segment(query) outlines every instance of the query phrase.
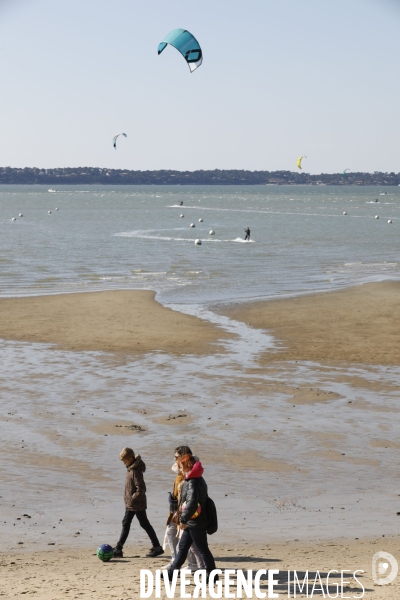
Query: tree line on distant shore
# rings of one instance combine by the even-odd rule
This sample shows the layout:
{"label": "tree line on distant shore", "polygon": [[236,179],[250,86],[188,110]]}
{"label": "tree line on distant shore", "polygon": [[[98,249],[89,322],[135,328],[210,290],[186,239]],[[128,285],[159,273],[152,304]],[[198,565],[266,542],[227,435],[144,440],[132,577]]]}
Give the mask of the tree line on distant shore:
{"label": "tree line on distant shore", "polygon": [[111,184],[148,185],[253,185],[297,185],[301,184],[316,185],[378,185],[383,186],[392,185],[400,185],[400,173],[384,173],[380,172],[368,173],[344,173],[312,175],[304,172],[278,171],[213,170],[182,171],[166,170],[143,171],[85,167],[48,169],[32,168],[23,168],[0,167],[0,184],[43,184],[52,186],[64,184]]}

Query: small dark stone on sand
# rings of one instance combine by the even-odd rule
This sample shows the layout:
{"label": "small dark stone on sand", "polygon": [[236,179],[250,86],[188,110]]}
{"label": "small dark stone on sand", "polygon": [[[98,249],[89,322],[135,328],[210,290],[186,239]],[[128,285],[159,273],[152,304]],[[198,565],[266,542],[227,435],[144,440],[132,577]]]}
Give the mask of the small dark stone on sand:
{"label": "small dark stone on sand", "polygon": [[139,425],[133,424],[131,425],[126,426],[127,429],[134,431],[144,432],[146,430]]}

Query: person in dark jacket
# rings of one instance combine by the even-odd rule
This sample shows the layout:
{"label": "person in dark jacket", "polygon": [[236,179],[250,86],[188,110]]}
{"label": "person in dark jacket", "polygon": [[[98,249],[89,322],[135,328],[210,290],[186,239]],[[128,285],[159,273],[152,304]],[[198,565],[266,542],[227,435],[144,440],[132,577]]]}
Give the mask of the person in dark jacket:
{"label": "person in dark jacket", "polygon": [[185,477],[185,480],[181,492],[180,513],[180,526],[182,533],[176,557],[168,571],[170,581],[173,575],[173,571],[181,568],[187,558],[188,552],[193,543],[194,543],[204,562],[207,571],[207,575],[216,568],[214,558],[208,546],[207,535],[207,517],[205,511],[208,494],[207,489],[207,485],[202,476],[204,470],[200,462],[196,460],[194,456],[187,455],[178,460],[178,465]]}
{"label": "person in dark jacket", "polygon": [[245,231],[245,236],[244,240],[246,241],[250,241],[250,229],[251,228],[247,227],[243,230]]}
{"label": "person in dark jacket", "polygon": [[[180,470],[178,466],[179,459],[186,455],[193,455],[191,449],[186,445],[176,447],[174,454],[175,461],[172,467],[172,471],[176,474],[173,491],[169,493],[169,499],[170,509],[167,520],[167,527],[165,535],[163,549],[165,550],[167,544],[169,545],[171,556],[171,561],[163,569],[169,569],[175,559],[179,542],[179,535],[181,531],[178,523],[177,525],[173,519],[174,512],[178,510],[180,502],[182,488],[185,480],[185,477]],[[202,558],[193,543],[188,553],[188,562],[187,569],[193,572],[205,568]],[[200,459],[194,457],[196,463]]]}
{"label": "person in dark jacket", "polygon": [[131,524],[134,517],[136,515],[140,525],[146,532],[152,543],[152,549],[145,555],[148,557],[155,557],[164,553],[156,534],[147,517],[146,512],[147,506],[146,491],[146,487],[143,476],[146,467],[140,455],[135,456],[134,451],[130,448],[124,448],[119,455],[120,460],[124,463],[127,469],[124,498],[126,511],[122,523],[122,530],[120,538],[114,549],[114,557],[123,557],[123,547],[129,535]]}

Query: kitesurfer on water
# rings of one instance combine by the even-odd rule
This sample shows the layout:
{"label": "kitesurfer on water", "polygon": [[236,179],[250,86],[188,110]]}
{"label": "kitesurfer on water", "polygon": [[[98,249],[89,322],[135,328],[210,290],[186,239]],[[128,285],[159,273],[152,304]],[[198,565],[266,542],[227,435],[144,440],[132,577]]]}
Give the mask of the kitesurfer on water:
{"label": "kitesurfer on water", "polygon": [[245,236],[244,240],[247,241],[247,240],[250,241],[250,229],[251,228],[247,227],[243,230],[245,231]]}

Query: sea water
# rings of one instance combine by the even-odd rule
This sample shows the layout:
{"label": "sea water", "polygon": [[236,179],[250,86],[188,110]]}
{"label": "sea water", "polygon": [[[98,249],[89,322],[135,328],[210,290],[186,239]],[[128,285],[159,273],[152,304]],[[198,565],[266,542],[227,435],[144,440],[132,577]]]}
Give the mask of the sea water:
{"label": "sea water", "polygon": [[[398,533],[393,517],[397,509],[399,476],[389,467],[397,461],[399,367],[362,366],[330,366],[299,361],[274,363],[261,369],[257,356],[276,347],[272,335],[218,315],[213,309],[213,302],[278,297],[340,288],[364,282],[399,277],[399,188],[258,187],[144,187],[66,186],[51,194],[42,186],[1,186],[0,191],[0,294],[4,297],[119,289],[155,289],[160,302],[210,321],[236,335],[224,343],[226,353],[176,357],[160,352],[138,357],[121,357],[99,352],[67,352],[46,344],[0,341],[0,464],[2,523],[0,542],[4,549],[81,545],[87,547],[117,540],[122,506],[123,471],[117,457],[122,446],[130,445],[145,457],[150,519],[162,539],[173,475],[170,469],[175,445],[186,442],[202,454],[211,496],[217,501],[221,526],[216,541],[240,542],[389,535]],[[317,388],[323,394],[332,394],[330,401],[297,402],[287,386]],[[123,428],[129,422],[143,427],[143,433]],[[243,241],[246,226],[251,228],[251,243]],[[130,543],[145,539],[138,531]],[[234,458],[247,458],[240,468]],[[281,383],[281,391],[270,387]]]}
{"label": "sea water", "polygon": [[[46,186],[0,186],[0,295],[14,296],[117,289],[155,289],[161,302],[202,303],[238,299],[267,298],[333,289],[369,281],[399,277],[400,188],[299,186],[60,186],[55,193],[49,193]],[[244,229],[247,225],[251,230],[251,242],[244,242]],[[201,247],[194,244],[196,239],[202,239]]]}

